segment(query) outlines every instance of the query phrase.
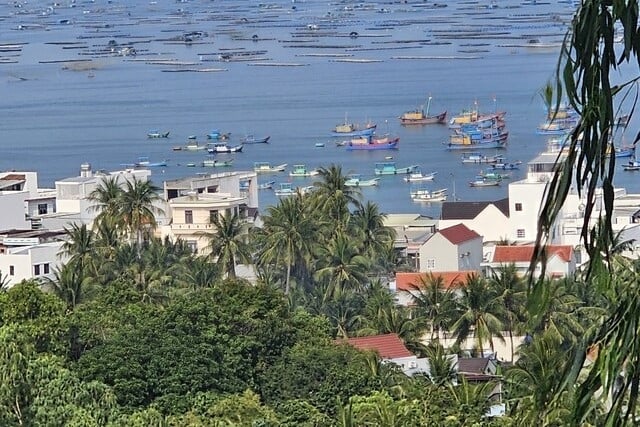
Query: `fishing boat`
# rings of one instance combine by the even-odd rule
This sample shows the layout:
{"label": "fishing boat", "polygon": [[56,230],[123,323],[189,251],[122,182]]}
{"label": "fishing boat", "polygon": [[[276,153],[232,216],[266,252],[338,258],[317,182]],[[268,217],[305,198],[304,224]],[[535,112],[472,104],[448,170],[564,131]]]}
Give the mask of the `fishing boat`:
{"label": "fishing boat", "polygon": [[281,172],[285,170],[287,166],[287,163],[273,166],[267,162],[255,162],[253,170],[257,173],[274,173]]}
{"label": "fishing boat", "polygon": [[377,125],[371,122],[367,122],[367,123],[363,125],[354,123],[349,123],[345,115],[345,122],[341,124],[336,125],[332,133],[333,136],[348,137],[373,135],[376,129]]}
{"label": "fishing boat", "polygon": [[208,146],[204,145],[201,145],[196,142],[193,142],[189,141],[185,146],[179,148],[181,149],[176,151],[184,150],[187,151],[197,151],[206,150]]}
{"label": "fishing boat", "polygon": [[640,170],[640,161],[635,160],[631,160],[627,163],[622,165],[624,171],[636,171]]}
{"label": "fishing boat", "polygon": [[425,189],[418,189],[410,191],[410,196],[413,201],[436,202],[441,202],[446,201],[447,197],[447,189],[442,189],[430,191]]}
{"label": "fishing boat", "polygon": [[314,188],[311,186],[299,187],[295,187],[290,183],[280,183],[278,188],[274,189],[274,194],[279,197],[283,197],[290,196],[296,194],[299,190],[303,194],[307,193]]}
{"label": "fishing boat", "polygon": [[499,124],[504,121],[504,119],[506,112],[483,113],[479,113],[477,107],[472,110],[464,110],[459,114],[451,118],[448,125],[449,129],[459,129],[464,125],[475,125],[479,127],[490,127],[494,123]]}
{"label": "fishing boat", "polygon": [[433,181],[437,172],[433,172],[424,174],[420,171],[416,171],[403,178],[405,182],[418,182]]}
{"label": "fishing boat", "polygon": [[492,169],[488,169],[485,171],[481,171],[479,175],[479,177],[481,177],[487,180],[501,180],[510,179],[510,174],[502,172],[498,172]]}
{"label": "fishing boat", "polygon": [[220,131],[216,129],[215,129],[206,135],[207,139],[225,141],[230,139],[231,135],[231,133],[223,133]]}
{"label": "fishing boat", "polygon": [[273,189],[273,187],[275,183],[275,181],[267,181],[269,182],[262,183],[258,185],[258,189],[261,190],[269,189]]}
{"label": "fishing boat", "polygon": [[147,137],[152,139],[161,138],[168,138],[170,133],[169,131],[165,132],[161,132],[157,130],[152,130],[147,133]]}
{"label": "fishing boat", "polygon": [[356,174],[352,174],[347,176],[347,178],[345,182],[345,186],[352,187],[366,187],[377,186],[379,182],[379,178],[363,179],[360,175]]}
{"label": "fishing boat", "polygon": [[470,181],[469,184],[470,187],[482,187],[499,186],[501,182],[501,180],[497,179],[487,179],[482,176],[477,176],[474,181]]}
{"label": "fishing boat", "polygon": [[[621,147],[614,147],[613,150],[614,154],[616,158],[621,158],[634,157],[635,155],[635,147],[633,146],[625,146]],[[610,155],[611,153],[611,147],[610,145],[607,154]]]}
{"label": "fishing boat", "polygon": [[137,162],[133,163],[122,164],[122,166],[129,167],[140,168],[163,167],[168,166],[168,161],[166,160],[161,161],[157,162],[151,162],[148,157],[139,157]]}
{"label": "fishing boat", "polygon": [[242,144],[230,146],[225,142],[217,142],[208,144],[207,151],[212,154],[219,153],[234,153],[241,152],[243,148]]}
{"label": "fishing boat", "polygon": [[399,118],[402,125],[417,125],[438,124],[442,124],[446,123],[447,110],[446,110],[437,115],[431,116],[429,114],[429,110],[432,97],[429,95],[427,104],[426,111],[422,107],[417,109],[403,113]]}
{"label": "fishing boat", "polygon": [[399,137],[388,137],[390,136],[376,137],[371,135],[369,136],[363,136],[351,139],[346,146],[346,150],[350,151],[357,150],[379,150],[398,149]]}
{"label": "fishing boat", "polygon": [[503,162],[499,162],[491,164],[491,168],[495,170],[517,170],[522,163],[521,161],[518,161],[514,162],[507,163]]}
{"label": "fishing boat", "polygon": [[413,165],[401,168],[397,168],[395,162],[380,162],[375,164],[374,171],[375,175],[384,175],[405,174],[409,174],[414,172],[418,169],[418,165]]}
{"label": "fishing boat", "polygon": [[260,143],[268,143],[270,139],[270,136],[262,137],[257,137],[253,135],[250,134],[241,139],[241,143],[251,144]]}
{"label": "fishing boat", "polygon": [[296,164],[298,165],[293,165],[293,169],[292,170],[289,174],[289,176],[294,177],[307,177],[314,176],[319,174],[319,171],[315,169],[313,170],[308,170],[305,165],[301,164]]}
{"label": "fishing boat", "polygon": [[502,128],[500,128],[487,130],[481,129],[457,130],[450,136],[449,141],[444,143],[448,150],[471,149],[482,149],[495,148],[497,149],[505,147],[509,132]]}
{"label": "fishing boat", "polygon": [[469,152],[471,153],[466,153],[462,155],[461,160],[462,158],[462,163],[467,164],[492,164],[490,163],[497,164],[504,160],[504,156],[500,155],[489,156],[483,155],[479,153],[473,152]]}
{"label": "fishing boat", "polygon": [[536,133],[544,135],[560,135],[567,134],[573,130],[579,121],[579,115],[572,107],[565,105],[561,105],[557,110],[551,109],[547,112],[547,116],[545,121],[537,127]]}
{"label": "fishing boat", "polygon": [[227,167],[232,166],[234,159],[227,159],[223,160],[212,158],[214,157],[209,157],[202,162],[202,166],[205,167]]}

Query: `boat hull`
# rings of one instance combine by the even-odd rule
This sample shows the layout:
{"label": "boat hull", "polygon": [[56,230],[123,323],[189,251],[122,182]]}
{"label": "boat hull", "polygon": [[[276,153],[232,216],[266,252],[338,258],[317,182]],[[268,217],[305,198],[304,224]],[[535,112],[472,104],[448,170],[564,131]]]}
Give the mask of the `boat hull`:
{"label": "boat hull", "polygon": [[374,150],[389,150],[398,148],[398,139],[385,143],[376,143],[358,144],[350,143],[344,148],[348,151],[352,151],[365,150],[369,151]]}
{"label": "boat hull", "polygon": [[422,115],[422,117],[416,118],[410,113],[409,114],[405,113],[404,115],[400,117],[400,121],[401,125],[407,126],[416,125],[441,124],[446,124],[446,119],[447,113],[445,110],[444,112],[434,116],[428,116]]}

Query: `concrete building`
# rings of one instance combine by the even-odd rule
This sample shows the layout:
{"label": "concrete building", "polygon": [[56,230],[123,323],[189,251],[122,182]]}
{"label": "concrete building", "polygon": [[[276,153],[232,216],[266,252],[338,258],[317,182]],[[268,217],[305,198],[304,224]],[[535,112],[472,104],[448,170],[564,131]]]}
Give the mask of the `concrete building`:
{"label": "concrete building", "polygon": [[[528,274],[534,250],[534,245],[504,246],[485,247],[485,262],[482,263],[486,274],[490,275],[492,271],[497,271],[499,268],[514,265],[517,273],[521,276]],[[545,276],[551,278],[568,277],[576,272],[576,263],[575,252],[572,245],[551,245],[546,246],[547,260],[545,271]],[[533,271],[534,277],[539,277],[541,273],[541,268],[539,264]]]}
{"label": "concrete building", "polygon": [[32,227],[31,217],[39,212],[48,212],[55,211],[55,196],[53,191],[48,189],[38,189],[37,172],[12,171],[10,172],[0,172],[0,230],[15,229],[27,229]]}
{"label": "concrete building", "polygon": [[483,237],[463,224],[459,224],[454,226],[438,230],[419,248],[419,266],[418,271],[424,272],[431,271],[456,271],[479,270],[483,254],[482,249],[483,241]]}
{"label": "concrete building", "polygon": [[496,226],[496,224],[509,224],[509,199],[505,198],[497,201],[480,201],[464,202],[460,201],[450,202],[444,202],[442,206],[441,218],[438,225],[441,229],[450,227],[459,224],[463,224],[468,228],[483,236],[483,242],[506,240],[510,237],[508,228]]}
{"label": "concrete building", "polygon": [[54,278],[54,269],[59,268],[66,260],[60,256],[59,252],[64,242],[65,233],[60,231],[32,230],[7,230],[0,232],[0,270],[3,279],[7,279],[7,285],[10,287],[24,280],[35,279],[42,280]]}

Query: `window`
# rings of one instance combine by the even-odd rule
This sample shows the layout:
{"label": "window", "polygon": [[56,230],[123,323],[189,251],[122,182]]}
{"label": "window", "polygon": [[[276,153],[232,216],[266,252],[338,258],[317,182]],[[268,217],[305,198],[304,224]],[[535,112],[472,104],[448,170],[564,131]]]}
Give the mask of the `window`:
{"label": "window", "polygon": [[14,276],[15,274],[15,267],[12,265],[10,265],[9,268],[9,274],[10,276]]}
{"label": "window", "polygon": [[38,204],[38,213],[39,215],[43,215],[48,213],[48,206],[45,202],[45,204]]}
{"label": "window", "polygon": [[216,210],[210,210],[209,213],[209,217],[210,223],[211,223],[215,222],[218,218],[218,211]]}
{"label": "window", "polygon": [[43,264],[44,275],[45,274],[49,274],[50,272],[49,263],[47,263]]}
{"label": "window", "polygon": [[34,275],[36,276],[40,275],[40,265],[34,265]]}
{"label": "window", "polygon": [[186,245],[192,253],[196,253],[197,251],[197,241],[193,240],[187,240],[186,243]]}
{"label": "window", "polygon": [[429,270],[433,270],[436,268],[436,264],[435,259],[427,259],[426,262],[426,269]]}
{"label": "window", "polygon": [[517,229],[517,238],[521,239],[524,238],[525,238],[525,230],[523,229]]}
{"label": "window", "polygon": [[515,203],[515,211],[522,211],[522,203]]}
{"label": "window", "polygon": [[191,210],[185,210],[185,223],[188,224],[193,224],[193,211]]}

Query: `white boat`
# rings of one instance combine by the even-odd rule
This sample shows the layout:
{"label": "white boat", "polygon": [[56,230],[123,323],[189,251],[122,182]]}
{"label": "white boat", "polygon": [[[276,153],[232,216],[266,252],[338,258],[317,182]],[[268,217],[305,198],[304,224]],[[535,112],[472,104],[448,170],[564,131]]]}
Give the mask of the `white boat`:
{"label": "white boat", "polygon": [[425,174],[424,174],[420,172],[416,172],[408,175],[409,176],[404,177],[404,181],[407,182],[416,182],[433,181],[437,172],[433,172]]}
{"label": "white boat", "polygon": [[285,170],[287,166],[287,163],[273,166],[270,163],[266,162],[255,162],[254,165],[254,171],[257,173],[272,173],[281,172]]}
{"label": "white boat", "polygon": [[446,201],[447,197],[447,189],[442,189],[430,191],[425,189],[418,189],[410,192],[410,195],[413,201],[439,202]]}
{"label": "white boat", "polygon": [[293,169],[289,174],[289,176],[294,177],[308,177],[317,175],[320,173],[317,169],[312,170],[308,170],[305,165],[301,164],[296,164],[298,165],[293,165]]}
{"label": "white boat", "polygon": [[640,161],[634,160],[632,160],[622,165],[624,171],[636,171],[640,170]]}
{"label": "white boat", "polygon": [[359,175],[353,174],[348,176],[345,182],[345,186],[354,187],[366,187],[377,186],[379,182],[379,178],[364,179]]}
{"label": "white boat", "polygon": [[312,190],[313,186],[297,187],[293,187],[292,183],[280,183],[278,188],[274,189],[274,194],[279,197],[283,197],[290,196],[295,194],[299,191],[304,194]]}

